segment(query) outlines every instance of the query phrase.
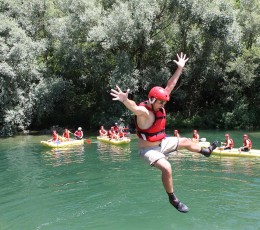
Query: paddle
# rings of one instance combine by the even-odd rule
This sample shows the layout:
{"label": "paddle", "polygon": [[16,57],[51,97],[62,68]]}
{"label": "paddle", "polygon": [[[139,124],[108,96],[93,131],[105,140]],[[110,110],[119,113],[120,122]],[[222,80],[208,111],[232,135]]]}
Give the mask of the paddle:
{"label": "paddle", "polygon": [[92,144],[97,144],[99,142],[93,142],[89,139],[84,140],[87,142],[85,143]]}

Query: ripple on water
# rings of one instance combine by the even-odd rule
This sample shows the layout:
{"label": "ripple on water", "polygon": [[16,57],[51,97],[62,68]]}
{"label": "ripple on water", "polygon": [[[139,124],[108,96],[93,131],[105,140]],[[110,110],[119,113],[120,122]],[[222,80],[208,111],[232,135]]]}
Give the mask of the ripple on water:
{"label": "ripple on water", "polygon": [[19,137],[10,140],[8,144],[0,145],[0,214],[1,229],[5,230],[26,229],[91,229],[99,230],[122,229],[248,229],[257,229],[260,223],[259,205],[260,175],[260,161],[244,159],[206,158],[199,154],[181,153],[175,154],[170,160],[173,170],[173,180],[177,196],[190,207],[190,213],[184,215],[179,213],[169,205],[166,194],[162,185],[160,171],[142,162],[139,158],[135,140],[127,146],[114,146],[100,143],[84,144],[83,149],[57,150],[46,149],[39,144],[43,137],[35,137],[28,139]]}
{"label": "ripple on water", "polygon": [[117,162],[126,161],[130,160],[131,156],[131,151],[129,143],[128,145],[119,146],[105,143],[99,142],[97,145],[97,153],[101,161],[108,161]]}

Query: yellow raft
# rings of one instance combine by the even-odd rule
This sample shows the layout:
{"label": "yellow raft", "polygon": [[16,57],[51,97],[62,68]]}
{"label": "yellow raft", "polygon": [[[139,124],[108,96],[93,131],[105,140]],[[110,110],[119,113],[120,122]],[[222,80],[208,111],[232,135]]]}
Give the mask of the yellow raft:
{"label": "yellow raft", "polygon": [[222,156],[233,157],[260,157],[260,150],[256,149],[252,149],[248,152],[242,152],[244,151],[239,152],[238,149],[239,148],[234,148],[231,150],[224,150],[224,148],[222,147],[220,147],[214,150],[213,149],[212,155]]}
{"label": "yellow raft", "polygon": [[97,140],[103,142],[112,144],[117,145],[126,144],[130,142],[131,140],[130,138],[126,137],[118,139],[119,140],[108,138],[110,137],[105,137],[97,136]]}
{"label": "yellow raft", "polygon": [[81,140],[74,140],[59,142],[61,141],[55,141],[57,142],[51,141],[41,141],[40,143],[45,146],[47,147],[56,148],[67,147],[79,145],[83,145],[84,144],[84,140],[83,139]]}

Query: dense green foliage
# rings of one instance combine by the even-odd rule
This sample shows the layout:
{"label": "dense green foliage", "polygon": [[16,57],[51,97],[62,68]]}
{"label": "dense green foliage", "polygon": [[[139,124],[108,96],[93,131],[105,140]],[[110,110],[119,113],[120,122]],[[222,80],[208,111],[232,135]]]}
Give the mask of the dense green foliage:
{"label": "dense green foliage", "polygon": [[176,67],[174,60],[178,52],[184,51],[190,58],[167,107],[170,114],[168,121],[169,127],[231,128],[260,128],[260,77],[260,2],[256,0],[230,0],[226,1],[192,0],[130,0],[29,0],[0,0],[0,135],[12,135],[19,131],[35,128],[45,128],[55,125],[74,127],[80,126],[95,129],[102,124],[108,126],[122,118],[128,123],[132,123],[132,114],[120,103],[112,101],[109,92],[117,84],[125,90],[131,88],[130,97],[138,102],[146,99],[148,90],[155,85],[164,86]]}

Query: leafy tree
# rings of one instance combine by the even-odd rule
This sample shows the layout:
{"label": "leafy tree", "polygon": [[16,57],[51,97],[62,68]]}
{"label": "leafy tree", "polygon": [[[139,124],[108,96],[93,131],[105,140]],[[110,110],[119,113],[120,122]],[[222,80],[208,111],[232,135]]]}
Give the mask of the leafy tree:
{"label": "leafy tree", "polygon": [[239,5],[238,20],[238,21],[241,26],[242,31],[243,35],[242,40],[244,42],[246,49],[250,49],[253,45],[257,43],[257,40],[259,43],[260,29],[260,2],[256,0],[251,0],[249,1],[245,0],[241,0]]}
{"label": "leafy tree", "polygon": [[[58,84],[50,84],[50,79],[43,79],[44,67],[39,60],[46,47],[44,41],[40,41],[33,40],[33,37],[28,36],[28,31],[24,29],[27,26],[22,24],[22,17],[18,16],[20,12],[26,12],[26,10],[22,11],[23,7],[19,8],[18,6],[23,6],[17,1],[13,1],[11,2],[2,2],[1,11],[4,13],[0,15],[1,26],[0,24],[0,50],[1,54],[0,67],[0,81],[1,85],[0,98],[0,129],[1,135],[12,135],[18,131],[21,131],[28,128],[35,116],[35,110],[39,118],[43,114],[39,112],[42,110],[48,111],[52,106],[52,100],[56,100],[51,98],[47,102],[40,100],[44,98],[44,89],[49,89],[45,91],[50,98],[52,90]],[[57,94],[58,90],[54,93]]]}
{"label": "leafy tree", "polygon": [[227,65],[227,74],[224,78],[225,83],[223,86],[223,90],[226,94],[226,104],[228,105],[223,115],[224,123],[227,128],[233,127],[240,128],[252,128],[252,123],[259,127],[259,110],[260,106],[259,101],[259,74],[260,48],[255,47],[254,49],[244,50],[243,55],[239,56],[234,62],[229,62]]}
{"label": "leafy tree", "polygon": [[155,85],[164,86],[176,67],[173,61],[177,52],[186,52],[190,59],[173,93],[173,100],[166,106],[171,115],[169,121],[170,125],[185,127],[226,128],[255,127],[259,126],[259,105],[259,86],[259,3],[255,0],[250,1],[218,0],[214,1],[200,0],[196,1],[170,0],[113,0],[109,1],[97,0],[34,0],[30,1],[2,0],[0,4],[1,19],[0,32],[0,70],[1,96],[0,123],[2,133],[11,134],[16,131],[35,127],[55,125],[72,126],[84,126],[95,129],[101,124],[110,125],[121,118],[131,123],[131,113],[120,104],[112,101],[109,93],[111,88],[118,84],[125,90],[130,87],[130,97],[137,101],[146,99],[148,90]]}
{"label": "leafy tree", "polygon": [[19,26],[16,21],[4,15],[0,15],[1,24],[0,28],[1,40],[0,44],[1,46],[1,56],[2,56],[0,64],[1,86],[1,91],[0,98],[1,108],[0,119],[1,129],[3,133],[12,134],[13,129],[17,128],[22,130],[29,125],[33,107],[33,99],[31,92],[39,81],[41,76],[36,61],[36,56],[44,47],[40,44],[36,42],[33,42]]}

